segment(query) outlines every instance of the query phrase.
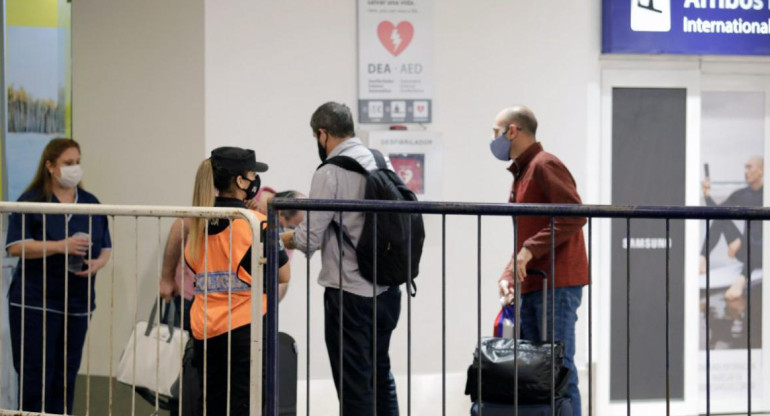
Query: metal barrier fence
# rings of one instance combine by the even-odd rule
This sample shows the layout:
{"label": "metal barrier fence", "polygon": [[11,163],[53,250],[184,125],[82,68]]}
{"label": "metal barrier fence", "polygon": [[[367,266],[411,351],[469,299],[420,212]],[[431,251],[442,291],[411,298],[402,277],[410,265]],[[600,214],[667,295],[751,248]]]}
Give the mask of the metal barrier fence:
{"label": "metal barrier fence", "polygon": [[[664,330],[666,340],[665,383],[666,415],[671,415],[670,332],[670,221],[675,220],[706,220],[706,240],[710,242],[709,225],[714,220],[745,220],[747,235],[751,234],[752,221],[765,221],[770,219],[770,208],[677,207],[659,206],[609,206],[534,204],[481,204],[463,203],[321,200],[290,200],[276,198],[269,207],[269,231],[267,239],[268,257],[268,319],[266,323],[270,336],[268,343],[276,343],[275,335],[279,320],[276,295],[269,289],[277,285],[277,270],[275,262],[279,239],[277,210],[296,210],[305,211],[308,224],[312,222],[314,211],[336,212],[335,219],[340,225],[337,237],[341,252],[342,240],[342,212],[355,212],[378,213],[417,213],[441,216],[441,258],[442,296],[441,300],[442,414],[446,416],[446,347],[447,343],[446,298],[446,216],[477,216],[478,275],[477,280],[477,346],[481,341],[481,223],[483,216],[512,216],[515,228],[520,217],[548,217],[551,225],[550,272],[550,294],[554,295],[554,219],[562,217],[587,217],[587,251],[589,282],[587,290],[588,304],[588,387],[588,415],[595,415],[593,383],[594,375],[590,364],[594,362],[593,343],[594,332],[592,270],[594,219],[625,219],[625,233],[628,248],[625,252],[626,311],[625,316],[626,331],[625,344],[626,365],[625,382],[627,415],[631,414],[630,322],[631,310],[631,252],[632,220],[645,219],[657,219],[665,222],[666,325]],[[412,299],[407,295],[407,414],[412,415]],[[268,356],[266,401],[268,415],[277,415],[278,385],[274,366],[269,365],[276,362],[276,356]],[[306,351],[306,414],[311,415],[310,390],[310,259],[307,257],[308,282]],[[709,335],[709,313],[706,317],[706,414],[711,414],[711,379]],[[751,387],[751,337],[749,333],[746,348],[748,359],[747,376]],[[747,414],[752,414],[752,394],[749,386],[746,399]],[[551,403],[554,416],[554,376],[551,372]],[[377,389],[373,385],[374,401],[372,413],[376,415]],[[706,290],[710,289],[710,270],[706,267]],[[763,253],[751,253],[749,248],[747,264],[751,264],[751,256]],[[517,234],[513,233],[513,246],[517,247]],[[482,392],[483,383],[479,383],[479,398]],[[344,340],[340,335],[340,355]],[[518,403],[518,389],[511,385],[514,390]],[[751,327],[751,313],[748,317],[749,331]],[[553,313],[551,313],[551,331],[553,331]],[[376,316],[376,300],[372,313]],[[411,235],[407,235],[404,240],[411,241]],[[747,310],[751,311],[750,296]],[[706,253],[708,266],[710,250]],[[518,364],[515,378],[518,383]],[[706,297],[707,309],[710,297]],[[340,312],[340,326],[343,318]],[[373,365],[372,372],[378,371]]]}
{"label": "metal barrier fence", "polygon": [[[6,230],[7,214],[15,213],[21,216],[22,236],[26,236],[30,230],[24,230],[29,216],[39,215],[42,220],[42,229],[36,230],[42,234],[42,308],[25,305],[29,296],[21,295],[22,305],[18,305],[21,317],[20,380],[25,377],[24,362],[25,315],[32,310],[43,311],[42,375],[46,375],[46,313],[50,316],[54,313],[46,304],[47,298],[48,275],[51,271],[46,266],[49,258],[46,245],[47,226],[51,219],[64,216],[64,235],[70,236],[69,223],[71,216],[88,216],[88,235],[91,236],[94,219],[104,215],[111,225],[112,245],[112,259],[100,274],[102,279],[109,279],[110,291],[109,307],[91,310],[92,274],[82,277],[88,280],[86,337],[84,346],[86,405],[85,414],[91,414],[91,364],[94,352],[91,348],[91,317],[101,315],[109,315],[109,394],[99,399],[108,402],[108,414],[125,414],[127,409],[113,409],[113,394],[116,358],[113,354],[115,336],[125,338],[126,334],[114,334],[113,327],[116,317],[133,316],[132,326],[136,336],[139,317],[138,304],[140,276],[139,267],[139,250],[143,243],[157,243],[157,272],[150,283],[154,289],[155,306],[160,308],[160,298],[157,290],[163,254],[161,220],[165,218],[198,218],[228,221],[230,249],[226,259],[232,264],[233,221],[246,220],[251,233],[250,263],[252,267],[251,303],[250,366],[249,395],[251,404],[262,404],[263,331],[262,320],[263,296],[263,265],[265,261],[261,236],[262,225],[253,212],[244,209],[222,208],[127,206],[84,204],[20,203],[0,202],[0,229]],[[134,263],[133,289],[136,294],[133,310],[117,310],[115,306],[116,268],[117,259]],[[136,415],[136,360],[153,360],[155,365],[155,392],[158,386],[161,334],[157,333],[154,357],[138,357],[134,353],[131,365],[133,370],[131,414]],[[69,282],[74,276],[67,274],[68,256],[64,255],[64,262],[64,308],[64,341],[63,353],[66,361],[67,354],[79,354],[80,351],[68,351],[67,343],[68,329]],[[227,344],[228,376],[230,371],[232,315],[233,270],[229,270],[226,283],[227,303]],[[208,227],[203,227],[205,231],[203,284],[204,314],[208,315],[209,249]],[[27,415],[50,414],[46,409],[46,377],[42,376],[40,412],[11,409],[0,409],[2,415]],[[27,254],[29,238],[22,237],[19,265],[22,291],[28,286]],[[183,403],[184,366],[182,362],[185,345],[179,341],[179,404]],[[140,219],[157,220],[157,235],[140,235]],[[133,235],[116,234],[116,219],[133,222]],[[63,370],[64,408],[67,409],[67,390],[74,388],[67,382],[67,371]],[[180,261],[184,262],[184,225],[180,237]],[[261,405],[251,405],[250,415],[262,415]],[[148,326],[159,326],[161,318],[159,312]],[[206,376],[204,376],[204,404],[203,415],[207,414],[206,401]],[[154,414],[159,412],[159,395],[155,393]],[[203,319],[204,340],[207,336],[207,319]],[[13,363],[0,362],[0,368],[14,367]],[[23,381],[19,386],[19,397],[24,398]],[[132,247],[124,246],[125,237],[133,241]],[[133,259],[128,259],[120,253],[130,253],[133,248]],[[204,375],[207,370],[208,355],[203,361]],[[207,341],[203,340],[203,351],[206,356]],[[67,253],[69,243],[66,238],[63,244]],[[181,321],[189,319],[181,310]],[[230,392],[230,377],[227,377],[227,391]],[[230,409],[230,395],[227,394],[227,408]],[[91,261],[91,250],[88,250],[87,261]],[[103,354],[96,353],[97,358],[104,359]],[[136,347],[137,337],[134,337],[134,352]],[[0,320],[8,320],[3,315]]]}

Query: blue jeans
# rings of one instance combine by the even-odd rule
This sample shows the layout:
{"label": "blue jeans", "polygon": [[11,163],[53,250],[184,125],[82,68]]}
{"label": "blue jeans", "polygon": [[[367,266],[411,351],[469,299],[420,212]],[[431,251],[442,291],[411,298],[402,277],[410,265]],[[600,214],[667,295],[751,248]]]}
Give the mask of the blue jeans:
{"label": "blue jeans", "polygon": [[[581,400],[578,385],[577,369],[574,363],[575,345],[575,325],[577,321],[577,310],[581,303],[582,297],[582,286],[572,286],[570,287],[558,288],[554,290],[556,299],[554,304],[550,290],[548,290],[547,302],[547,332],[544,337],[550,340],[551,322],[551,304],[554,308],[555,341],[563,341],[565,348],[565,364],[571,371],[570,379],[566,394],[572,401],[573,412],[574,416],[581,416]],[[538,291],[521,295],[522,304],[521,309],[521,339],[537,341],[541,339],[542,323],[542,291]]]}
{"label": "blue jeans", "polygon": [[376,345],[377,349],[376,366],[377,370],[376,391],[376,409],[374,409],[373,366],[372,360],[374,343],[373,336],[373,298],[359,296],[345,291],[342,307],[343,313],[343,362],[340,363],[339,289],[326,288],[324,296],[325,312],[325,338],[336,389],[340,396],[340,366],[343,374],[342,407],[345,416],[366,416],[370,415],[395,416],[399,415],[395,381],[390,370],[389,345],[392,332],[395,328],[399,319],[401,304],[401,291],[395,285],[377,297],[377,324]]}

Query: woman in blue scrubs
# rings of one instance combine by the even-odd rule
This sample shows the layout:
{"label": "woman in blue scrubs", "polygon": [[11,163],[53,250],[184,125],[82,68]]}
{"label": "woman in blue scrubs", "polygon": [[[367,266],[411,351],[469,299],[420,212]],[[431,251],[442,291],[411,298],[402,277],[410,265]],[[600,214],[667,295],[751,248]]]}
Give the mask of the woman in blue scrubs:
{"label": "woman in blue scrubs", "polygon": [[[90,313],[95,309],[94,276],[109,260],[111,246],[107,217],[100,215],[91,216],[91,233],[89,238],[89,217],[85,215],[46,214],[44,227],[42,214],[11,214],[6,248],[9,255],[23,258],[15,269],[9,293],[9,316],[14,365],[19,375],[20,410],[38,412],[43,411],[58,414],[72,414],[75,379],[80,366]],[[68,139],[52,139],[44,150],[34,179],[19,199],[20,202],[99,204],[98,198],[81,188],[80,147],[76,141]],[[70,272],[65,267],[65,254],[77,265],[82,257],[84,263],[75,270],[70,264]]]}

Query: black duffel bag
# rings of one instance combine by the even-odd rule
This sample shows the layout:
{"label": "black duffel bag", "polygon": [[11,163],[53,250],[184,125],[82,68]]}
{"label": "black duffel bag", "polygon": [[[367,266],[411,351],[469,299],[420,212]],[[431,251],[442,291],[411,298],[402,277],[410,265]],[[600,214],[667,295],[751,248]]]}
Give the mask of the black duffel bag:
{"label": "black duffel bag", "polygon": [[[473,362],[469,368],[465,392],[474,402],[478,402],[478,386],[479,362],[481,363],[482,391],[481,401],[504,404],[514,404],[515,362],[515,343],[518,342],[518,395],[519,403],[542,403],[551,401],[551,342],[546,342],[484,337],[481,342],[481,348],[476,349]],[[568,385],[570,372],[564,365],[564,346],[560,341],[553,344],[555,379],[554,397],[563,397]]]}
{"label": "black duffel bag", "polygon": [[[516,353],[518,353],[518,403],[550,403],[552,380],[553,375],[554,397],[558,398],[565,394],[569,382],[570,370],[564,366],[564,344],[559,341],[553,343],[546,341],[545,329],[541,335],[541,341],[517,340],[504,338],[482,337],[480,346],[475,349],[473,362],[469,368],[465,392],[475,402],[479,401],[478,388],[479,365],[481,365],[482,391],[481,401],[502,404],[515,404]],[[546,329],[548,277],[545,272],[538,270],[528,270],[527,273],[542,276],[543,282],[541,328]],[[516,308],[521,308],[517,303]]]}

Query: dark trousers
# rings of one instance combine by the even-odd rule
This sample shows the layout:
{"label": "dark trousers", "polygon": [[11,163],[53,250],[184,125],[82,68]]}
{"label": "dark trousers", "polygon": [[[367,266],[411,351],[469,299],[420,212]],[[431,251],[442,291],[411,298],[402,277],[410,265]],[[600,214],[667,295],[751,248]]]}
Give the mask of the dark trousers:
{"label": "dark trousers", "polygon": [[[45,375],[43,371],[43,310],[25,308],[23,334],[24,340],[23,377],[21,377],[22,367],[21,363],[22,339],[22,308],[11,305],[9,309],[9,318],[14,366],[19,376],[20,410],[36,412],[41,412],[43,403],[43,380],[45,380],[45,413],[68,414],[72,412],[76,377],[81,363],[82,351],[86,337],[88,322],[87,316],[68,316],[67,324],[66,361],[65,359],[64,314],[48,311],[46,315],[45,356]],[[65,376],[66,378],[66,398],[65,395]]]}
{"label": "dark trousers", "polygon": [[[373,349],[376,344],[376,378],[376,414],[380,416],[399,415],[395,381],[390,370],[389,347],[391,335],[398,322],[401,306],[401,290],[396,286],[377,296],[376,339],[374,335],[373,298],[359,296],[346,292],[340,306],[340,290],[327,288],[324,295],[325,323],[325,339],[338,397],[341,397],[344,416],[359,416],[374,415],[374,392]],[[343,346],[340,345],[340,308],[343,313]],[[341,364],[340,355],[341,350],[343,358]],[[340,375],[343,381],[340,386]]]}
{"label": "dark trousers", "polygon": [[[231,330],[231,363],[230,386],[230,415],[247,416],[249,412],[250,370],[250,337],[251,331],[250,324]],[[207,339],[206,370],[206,409],[208,415],[227,415],[227,382],[228,364],[227,360],[228,348],[227,333]],[[195,339],[194,343],[195,359],[195,365],[199,375],[201,391],[203,393],[204,367],[204,341]],[[203,409],[203,395],[201,395],[200,404],[200,409]]]}

